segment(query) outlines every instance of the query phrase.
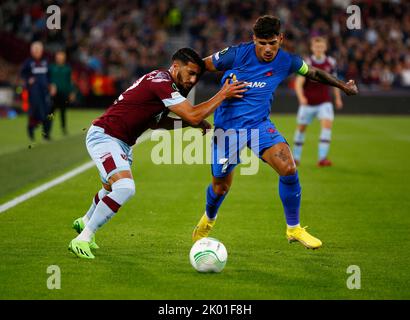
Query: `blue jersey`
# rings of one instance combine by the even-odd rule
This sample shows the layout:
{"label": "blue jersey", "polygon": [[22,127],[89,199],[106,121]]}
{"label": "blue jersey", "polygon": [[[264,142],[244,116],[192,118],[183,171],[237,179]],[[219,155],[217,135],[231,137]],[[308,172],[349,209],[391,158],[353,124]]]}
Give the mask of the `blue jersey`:
{"label": "blue jersey", "polygon": [[215,127],[224,129],[235,128],[233,129],[251,128],[269,118],[270,113],[275,91],[279,84],[292,73],[297,72],[304,74],[307,72],[307,66],[299,56],[291,54],[281,49],[280,49],[272,62],[264,62],[259,60],[256,55],[254,42],[249,42],[234,46],[229,47],[213,55],[212,58],[213,63],[217,70],[224,71],[221,83],[224,83],[227,77],[232,76],[233,80],[244,81],[248,83],[248,90],[240,100],[236,98],[225,100],[215,112],[214,117]]}
{"label": "blue jersey", "polygon": [[[43,59],[39,60],[35,60],[32,58],[28,58],[25,62],[21,71],[21,76],[25,81],[25,85],[28,91],[29,95],[29,105],[30,103],[29,113],[31,117],[40,121],[43,121],[47,119],[47,117],[51,110],[49,91],[48,87],[50,83],[49,78],[49,72],[47,60]],[[34,82],[30,84],[30,78],[34,79]]]}
{"label": "blue jersey", "polygon": [[[36,92],[40,94],[48,95],[48,88],[50,81],[49,76],[49,72],[48,63],[46,59],[36,60],[32,58],[28,58],[24,63],[21,72],[21,77],[25,80],[27,89],[31,92]],[[30,85],[29,80],[30,78],[34,78],[34,83]]]}

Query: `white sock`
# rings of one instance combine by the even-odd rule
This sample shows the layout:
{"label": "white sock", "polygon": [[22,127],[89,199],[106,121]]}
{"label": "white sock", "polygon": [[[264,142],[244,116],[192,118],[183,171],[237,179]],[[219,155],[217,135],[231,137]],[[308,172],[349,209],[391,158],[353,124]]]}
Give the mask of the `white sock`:
{"label": "white sock", "polygon": [[296,130],[294,137],[293,155],[295,160],[300,161],[301,159],[302,150],[305,139],[305,133],[298,130]]}
{"label": "white sock", "polygon": [[331,137],[331,129],[322,128],[320,136],[319,146],[318,153],[319,161],[327,158],[327,156],[329,152]]}
{"label": "white sock", "polygon": [[298,225],[292,225],[294,226],[288,225],[287,224],[287,228],[292,229],[300,227],[300,224],[296,224]]}
{"label": "white sock", "polygon": [[217,215],[213,218],[209,218],[209,217],[206,211],[205,210],[205,214],[209,222],[210,221],[215,221],[217,217]]}
{"label": "white sock", "polygon": [[76,238],[78,240],[80,240],[90,242],[93,236],[94,236],[94,232],[89,228],[86,226],[83,230]]}
{"label": "white sock", "polygon": [[92,203],[86,214],[82,217],[84,223],[87,224],[91,218],[99,201],[106,195],[110,193],[111,192],[106,190],[106,189],[103,188],[98,191],[98,192],[94,197],[92,201]]}
{"label": "white sock", "polygon": [[101,199],[97,205],[93,214],[91,218],[86,227],[94,233],[111,219],[124,203],[128,201],[135,193],[135,185],[133,180],[128,178],[124,178],[117,181],[112,184],[112,192]]}

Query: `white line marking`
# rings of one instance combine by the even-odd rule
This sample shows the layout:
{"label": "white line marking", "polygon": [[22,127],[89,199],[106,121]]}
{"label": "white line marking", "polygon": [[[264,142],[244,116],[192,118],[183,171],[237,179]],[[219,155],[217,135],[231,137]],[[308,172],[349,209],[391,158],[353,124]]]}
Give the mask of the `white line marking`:
{"label": "white line marking", "polygon": [[[9,201],[5,203],[0,205],[0,214],[15,206],[31,198],[36,196],[41,193],[63,182],[95,166],[94,162],[90,161],[46,183],[35,188],[28,192]],[[136,141],[136,145],[143,143],[147,140],[151,139],[152,134],[157,134],[159,133],[149,129],[140,136]]]}
{"label": "white line marking", "polygon": [[29,199],[57,185],[85,171],[94,166],[94,162],[90,161],[85,164],[78,167],[38,187],[33,189],[30,191],[22,195],[17,197],[12,200],[0,205],[0,213],[1,213]]}

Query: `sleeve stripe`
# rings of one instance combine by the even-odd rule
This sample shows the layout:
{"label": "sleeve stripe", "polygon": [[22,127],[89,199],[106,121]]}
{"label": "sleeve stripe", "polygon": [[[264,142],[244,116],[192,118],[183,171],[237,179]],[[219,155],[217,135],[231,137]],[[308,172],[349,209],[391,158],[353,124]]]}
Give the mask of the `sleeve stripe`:
{"label": "sleeve stripe", "polygon": [[181,103],[186,100],[186,98],[182,96],[178,96],[180,97],[166,99],[162,99],[162,101],[166,107],[168,107]]}
{"label": "sleeve stripe", "polygon": [[301,75],[306,75],[309,69],[308,65],[304,62],[306,61],[303,61],[302,66],[301,65],[300,69],[296,72]]}
{"label": "sleeve stripe", "polygon": [[219,60],[219,52],[215,53],[217,54],[212,55],[212,62],[216,69],[220,71],[218,60]]}

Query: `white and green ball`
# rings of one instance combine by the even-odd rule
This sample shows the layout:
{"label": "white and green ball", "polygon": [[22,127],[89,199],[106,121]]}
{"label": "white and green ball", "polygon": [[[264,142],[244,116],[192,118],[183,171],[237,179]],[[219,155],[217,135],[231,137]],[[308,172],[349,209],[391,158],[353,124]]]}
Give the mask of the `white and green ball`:
{"label": "white and green ball", "polygon": [[199,272],[221,272],[224,268],[226,264],[228,255],[225,247],[222,242],[216,239],[212,238],[203,238],[195,242],[191,249],[190,254],[190,261],[192,266]]}

